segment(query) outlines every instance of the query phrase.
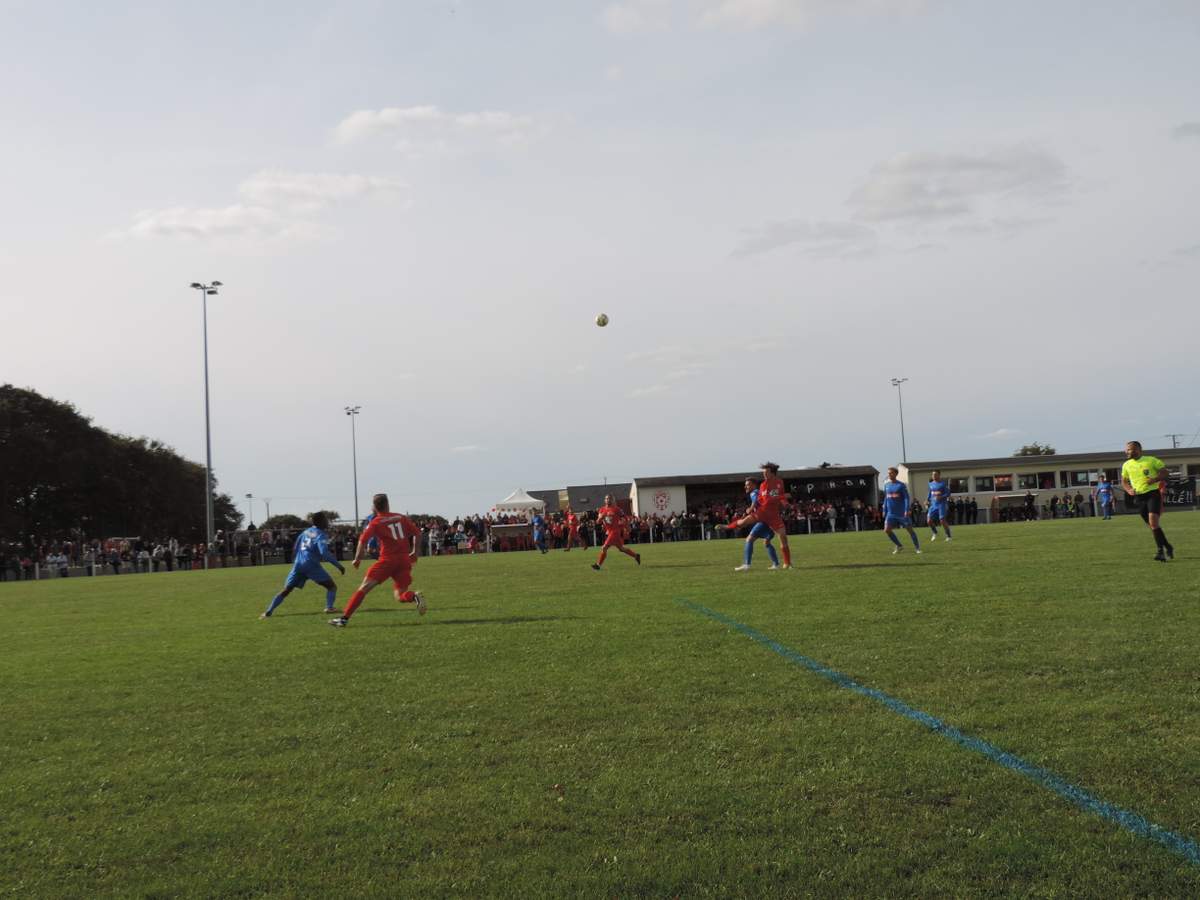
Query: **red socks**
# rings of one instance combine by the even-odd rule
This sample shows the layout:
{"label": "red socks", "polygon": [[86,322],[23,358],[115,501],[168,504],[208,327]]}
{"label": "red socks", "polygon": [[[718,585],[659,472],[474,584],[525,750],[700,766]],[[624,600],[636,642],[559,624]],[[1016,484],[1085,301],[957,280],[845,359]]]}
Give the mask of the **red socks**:
{"label": "red socks", "polygon": [[347,603],[342,617],[347,620],[350,618],[362,602],[364,595],[360,588],[352,594]]}

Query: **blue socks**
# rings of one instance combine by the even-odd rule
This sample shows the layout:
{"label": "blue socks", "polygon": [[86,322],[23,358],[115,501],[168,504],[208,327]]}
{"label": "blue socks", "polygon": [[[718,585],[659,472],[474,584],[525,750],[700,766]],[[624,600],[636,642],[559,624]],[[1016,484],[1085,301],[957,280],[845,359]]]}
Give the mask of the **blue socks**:
{"label": "blue socks", "polygon": [[950,528],[948,525],[944,525],[945,534],[947,539],[950,539],[952,536]]}
{"label": "blue socks", "polygon": [[753,541],[746,541],[744,545],[744,564],[748,566],[752,563],[751,562],[753,551]]}
{"label": "blue socks", "polygon": [[274,596],[266,610],[266,615],[270,616],[273,612],[283,601],[284,597],[282,593],[281,593]]}
{"label": "blue socks", "polygon": [[933,536],[936,537],[937,533],[937,529],[935,525],[930,525],[931,531]]}
{"label": "blue socks", "polygon": [[336,589],[331,588],[326,590],[326,612],[332,611],[335,605]]}
{"label": "blue socks", "polygon": [[920,549],[919,541],[917,536],[915,530],[911,532],[911,537],[914,548],[918,550]]}
{"label": "blue socks", "polygon": [[773,565],[777,566],[779,565],[779,561],[775,547],[769,541],[766,545],[766,551]]}
{"label": "blue socks", "polygon": [[895,544],[898,547],[902,546],[900,541],[894,532],[888,532],[887,535],[891,542]]}

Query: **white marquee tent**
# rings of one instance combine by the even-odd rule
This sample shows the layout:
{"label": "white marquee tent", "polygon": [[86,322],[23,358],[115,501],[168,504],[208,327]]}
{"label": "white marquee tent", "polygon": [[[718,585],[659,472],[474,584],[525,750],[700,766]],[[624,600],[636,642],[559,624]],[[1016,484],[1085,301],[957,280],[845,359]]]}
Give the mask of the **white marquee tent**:
{"label": "white marquee tent", "polygon": [[499,515],[517,515],[524,514],[534,511],[543,512],[545,508],[545,502],[531,496],[523,489],[518,489],[504,499],[498,502],[494,508],[494,512]]}

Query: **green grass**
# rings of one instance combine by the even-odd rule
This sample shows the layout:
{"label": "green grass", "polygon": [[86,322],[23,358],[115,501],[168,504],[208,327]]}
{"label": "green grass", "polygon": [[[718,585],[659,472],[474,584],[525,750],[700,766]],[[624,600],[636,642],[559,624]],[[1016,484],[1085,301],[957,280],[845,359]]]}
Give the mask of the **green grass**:
{"label": "green grass", "polygon": [[424,619],[378,590],[344,632],[326,627],[320,590],[295,592],[268,623],[255,619],[286,573],[283,567],[0,585],[0,894],[16,896],[959,896],[1200,895],[1200,868],[866,699],[823,680],[677,600],[702,604],[1184,836],[1200,840],[1200,601],[1200,515],[1171,515],[1164,524],[1181,552],[1169,566],[1151,562],[1152,539],[1136,518],[979,526],[895,559],[881,533],[795,538],[798,571],[769,573],[760,548],[753,573],[735,577],[740,541],[644,546],[644,566],[615,555],[598,575],[589,552],[424,559],[415,574],[431,605]]}

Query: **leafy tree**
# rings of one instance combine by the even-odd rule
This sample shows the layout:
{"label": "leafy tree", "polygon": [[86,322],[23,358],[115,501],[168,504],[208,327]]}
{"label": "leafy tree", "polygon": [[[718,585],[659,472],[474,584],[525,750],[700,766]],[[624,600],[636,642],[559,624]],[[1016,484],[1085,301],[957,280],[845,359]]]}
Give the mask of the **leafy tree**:
{"label": "leafy tree", "polygon": [[[75,534],[90,537],[114,536],[173,537],[189,541],[204,540],[204,467],[185,459],[162,442],[110,433],[94,425],[72,405],[43,397],[34,391],[0,384],[0,534],[9,539]],[[241,519],[229,495],[214,493],[215,528],[236,528]]]}
{"label": "leafy tree", "polygon": [[307,528],[309,523],[300,517],[292,514],[278,514],[271,517],[262,523],[261,528],[265,530],[296,529],[302,529]]}
{"label": "leafy tree", "polygon": [[[322,510],[331,523],[340,519],[341,517],[337,511],[329,510]],[[311,512],[306,515],[310,522],[314,516],[317,515],[317,512]]]}
{"label": "leafy tree", "polygon": [[1057,451],[1054,447],[1049,444],[1041,444],[1034,442],[1018,449],[1013,455],[1017,457],[1030,456],[1044,456],[1055,455]]}

